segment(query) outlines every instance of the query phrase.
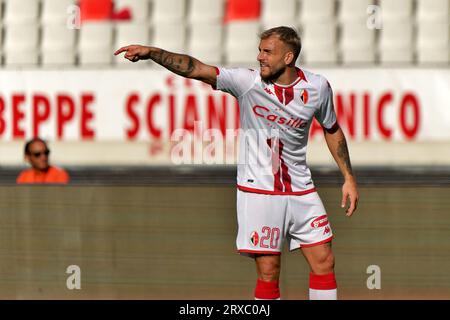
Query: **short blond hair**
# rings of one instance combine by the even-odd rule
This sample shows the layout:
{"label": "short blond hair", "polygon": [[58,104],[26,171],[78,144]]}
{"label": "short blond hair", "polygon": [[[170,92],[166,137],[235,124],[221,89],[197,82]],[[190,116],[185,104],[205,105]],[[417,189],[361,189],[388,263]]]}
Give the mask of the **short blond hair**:
{"label": "short blond hair", "polygon": [[294,54],[294,61],[296,61],[301,51],[301,40],[296,30],[290,27],[284,26],[276,27],[263,31],[259,36],[261,40],[266,39],[273,35],[277,35],[281,41],[287,44],[292,50]]}

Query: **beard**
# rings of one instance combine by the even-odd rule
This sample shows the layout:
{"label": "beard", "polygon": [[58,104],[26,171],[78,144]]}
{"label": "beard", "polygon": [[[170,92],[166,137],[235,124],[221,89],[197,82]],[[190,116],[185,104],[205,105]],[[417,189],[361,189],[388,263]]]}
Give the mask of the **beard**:
{"label": "beard", "polygon": [[281,68],[276,69],[269,74],[264,76],[261,73],[261,79],[267,82],[273,82],[276,80],[285,72],[286,68],[285,66],[283,67],[279,67]]}

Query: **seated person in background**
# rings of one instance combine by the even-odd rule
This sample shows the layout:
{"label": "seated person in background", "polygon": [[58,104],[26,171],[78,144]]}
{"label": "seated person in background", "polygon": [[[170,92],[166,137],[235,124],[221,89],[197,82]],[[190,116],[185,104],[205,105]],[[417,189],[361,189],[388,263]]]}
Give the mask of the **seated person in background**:
{"label": "seated person in background", "polygon": [[39,138],[34,138],[26,143],[24,152],[25,154],[25,160],[31,165],[32,169],[23,170],[18,177],[16,181],[19,184],[30,184],[35,183],[42,184],[46,183],[65,184],[69,183],[69,175],[65,170],[49,165],[49,157],[50,151],[47,146],[46,142]]}

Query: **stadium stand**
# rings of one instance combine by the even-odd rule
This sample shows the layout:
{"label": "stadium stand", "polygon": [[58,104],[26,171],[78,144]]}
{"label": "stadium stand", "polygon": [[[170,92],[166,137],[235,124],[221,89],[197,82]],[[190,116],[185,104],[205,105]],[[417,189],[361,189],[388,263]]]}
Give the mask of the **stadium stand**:
{"label": "stadium stand", "polygon": [[410,64],[413,60],[413,24],[408,20],[398,22],[394,21],[390,22],[385,21],[381,30],[379,52],[380,60],[382,64]]}
{"label": "stadium stand", "polygon": [[221,62],[221,48],[222,42],[223,28],[222,24],[218,23],[205,25],[204,23],[197,23],[195,24],[191,24],[190,33],[190,38],[188,50],[189,53],[207,63],[213,64],[217,64]]}
{"label": "stadium stand", "polygon": [[408,22],[412,19],[413,9],[413,0],[398,0],[394,1],[390,0],[379,0],[379,4],[382,9],[381,14],[382,12],[382,19],[383,23],[386,22],[403,22],[408,21]]}
{"label": "stadium stand", "polygon": [[335,11],[336,13],[335,1],[331,0],[304,0],[300,2],[300,11],[298,15],[299,21],[305,24],[312,22],[330,22],[335,20]]}
{"label": "stadium stand", "polygon": [[431,1],[427,0],[417,0],[417,17],[419,22],[436,22],[449,23],[449,14],[450,14],[449,10],[450,2],[447,0],[435,0]]}
{"label": "stadium stand", "polygon": [[186,1],[172,0],[153,0],[153,6],[151,18],[152,23],[155,25],[162,23],[166,24],[173,23],[179,23],[184,22],[186,14]]}
{"label": "stadium stand", "polygon": [[257,36],[260,31],[260,26],[259,22],[231,22],[226,25],[226,30],[225,51],[227,59],[227,63],[231,65],[243,65],[251,63],[251,64],[255,63],[258,50],[257,50],[259,42]]}
{"label": "stadium stand", "polygon": [[96,21],[109,20],[111,17],[113,11],[113,7],[114,3],[112,0],[79,0],[79,4],[81,12],[81,21]]}
{"label": "stadium stand", "polygon": [[[173,51],[188,52],[210,63],[223,64],[256,64],[257,44],[257,34],[264,29],[281,24],[297,28],[301,32],[303,45],[301,61],[307,64],[331,65],[417,65],[448,66],[450,61],[449,34],[449,0],[283,0],[283,5],[277,0],[255,0],[249,1],[229,0],[9,0],[0,0],[0,14],[2,25],[2,65],[10,67],[33,66],[119,66],[124,67],[133,65],[112,57],[111,52],[119,45],[131,43],[150,43]],[[62,30],[69,22],[69,6],[79,4],[83,24],[79,30]],[[381,23],[379,27],[372,28],[367,24],[371,15],[379,15]],[[95,21],[102,23],[98,26],[92,25]]]}
{"label": "stadium stand", "polygon": [[37,25],[33,23],[28,23],[26,24],[8,24],[5,31],[4,51],[5,63],[6,66],[21,67],[21,66],[26,67],[35,66],[38,64],[39,54],[38,48],[39,44],[39,29]]}
{"label": "stadium stand", "polygon": [[182,52],[185,48],[186,36],[186,29],[184,23],[176,23],[178,24],[170,23],[163,23],[153,24],[153,35],[152,44],[158,47],[164,48],[170,51],[178,52]]}
{"label": "stadium stand", "polygon": [[260,0],[248,0],[244,1],[236,0],[227,0],[225,8],[224,21],[226,22],[241,21],[258,20],[260,17],[261,5]]}
{"label": "stadium stand", "polygon": [[57,24],[66,25],[67,17],[67,12],[69,7],[74,5],[77,3],[76,0],[42,0],[42,7],[41,20],[42,24],[47,25],[52,24]]}
{"label": "stadium stand", "polygon": [[449,64],[449,28],[448,23],[436,22],[425,22],[418,25],[417,43],[418,63],[423,64],[441,63],[445,64]]}
{"label": "stadium stand", "polygon": [[80,31],[79,48],[79,61],[81,66],[91,66],[93,65],[104,66],[112,64],[112,56],[111,52],[113,49],[112,45],[113,37],[113,25],[109,22],[91,22],[87,23],[84,23]]}
{"label": "stadium stand", "polygon": [[213,1],[209,0],[190,0],[190,5],[188,11],[188,20],[191,24],[206,23],[210,23],[214,24],[221,23],[223,18],[224,10],[224,0],[217,0]]}
{"label": "stadium stand", "polygon": [[[149,42],[149,27],[147,24],[135,23],[121,23],[116,25],[116,34],[114,42],[114,48],[119,48],[130,44],[147,43]],[[129,61],[126,60],[119,56],[115,56],[114,59],[115,64],[119,66],[130,66]],[[139,66],[138,64],[132,64],[135,66]]]}
{"label": "stadium stand", "polygon": [[314,64],[335,64],[338,60],[336,37],[337,37],[336,25],[335,21],[329,21],[327,22],[316,22],[304,23],[301,30],[303,58],[304,62]]}
{"label": "stadium stand", "polygon": [[371,64],[375,62],[375,34],[373,30],[367,28],[365,20],[356,20],[351,22],[347,22],[341,26],[341,48],[342,61],[344,65],[361,64]]}
{"label": "stadium stand", "polygon": [[39,16],[39,0],[6,0],[4,4],[5,4],[5,11],[4,15],[3,22],[8,25],[17,24],[37,23]]}
{"label": "stadium stand", "polygon": [[114,11],[119,12],[122,10],[129,10],[130,14],[130,20],[134,23],[139,23],[143,24],[148,23],[148,19],[150,11],[150,2],[146,0],[116,0],[115,3]]}
{"label": "stadium stand", "polygon": [[41,44],[42,62],[42,66],[61,66],[74,65],[76,58],[76,33],[74,29],[69,29],[63,24],[59,24],[55,25],[44,25],[42,28],[42,46]]}
{"label": "stadium stand", "polygon": [[296,27],[298,23],[296,18],[297,6],[297,0],[287,0],[283,1],[283,5],[280,5],[280,2],[276,0],[264,0],[262,3],[262,8],[261,19],[264,30],[275,26],[284,25]]}

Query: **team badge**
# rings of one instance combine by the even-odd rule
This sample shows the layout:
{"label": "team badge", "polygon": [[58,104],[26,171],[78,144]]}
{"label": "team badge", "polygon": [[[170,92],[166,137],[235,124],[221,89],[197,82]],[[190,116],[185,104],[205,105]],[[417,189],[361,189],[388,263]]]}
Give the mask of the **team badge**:
{"label": "team badge", "polygon": [[306,89],[302,89],[300,93],[300,99],[302,100],[303,104],[306,104],[308,101],[309,95],[307,90]]}
{"label": "team badge", "polygon": [[255,246],[257,246],[259,242],[259,236],[257,232],[255,231],[251,233],[250,239],[251,243]]}

